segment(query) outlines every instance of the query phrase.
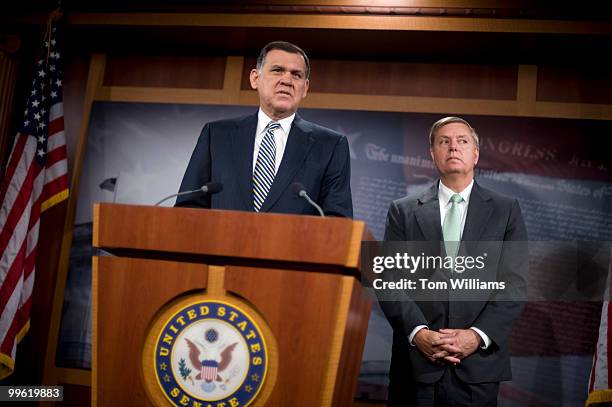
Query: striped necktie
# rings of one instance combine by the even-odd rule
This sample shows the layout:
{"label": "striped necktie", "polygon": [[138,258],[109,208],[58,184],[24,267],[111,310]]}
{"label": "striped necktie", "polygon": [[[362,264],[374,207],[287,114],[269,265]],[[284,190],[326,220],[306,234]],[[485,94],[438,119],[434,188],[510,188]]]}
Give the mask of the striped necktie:
{"label": "striped necktie", "polygon": [[274,180],[275,174],[276,146],[274,135],[274,131],[280,127],[280,124],[276,122],[270,122],[266,127],[264,136],[258,152],[256,163],[253,175],[253,190],[254,208],[256,212],[259,212],[271,187]]}
{"label": "striped necktie", "polygon": [[446,250],[447,255],[453,257],[457,255],[459,243],[461,238],[461,215],[459,205],[459,203],[464,201],[460,194],[455,194],[450,197],[451,206],[446,213],[442,227]]}

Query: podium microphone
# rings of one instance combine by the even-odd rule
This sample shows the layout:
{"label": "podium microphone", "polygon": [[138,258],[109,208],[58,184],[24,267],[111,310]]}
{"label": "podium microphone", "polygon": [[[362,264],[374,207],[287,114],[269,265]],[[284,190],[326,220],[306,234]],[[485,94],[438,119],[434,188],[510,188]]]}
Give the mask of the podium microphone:
{"label": "podium microphone", "polygon": [[219,182],[210,182],[197,189],[193,190],[176,193],[166,197],[156,203],[154,206],[158,206],[162,203],[171,198],[189,194],[199,192],[210,194],[214,194],[223,191],[223,184]]}
{"label": "podium microphone", "polygon": [[316,209],[321,217],[325,217],[321,207],[310,198],[305,188],[301,183],[297,182],[296,182],[291,185],[291,189],[292,193],[296,194],[298,197],[303,198],[312,206]]}

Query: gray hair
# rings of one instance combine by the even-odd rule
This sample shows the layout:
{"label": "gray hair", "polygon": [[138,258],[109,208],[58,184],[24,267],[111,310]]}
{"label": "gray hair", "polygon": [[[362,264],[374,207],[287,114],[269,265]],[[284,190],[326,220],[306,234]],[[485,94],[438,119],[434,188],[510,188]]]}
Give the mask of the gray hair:
{"label": "gray hair", "polygon": [[461,123],[467,126],[469,129],[474,142],[477,149],[479,149],[479,137],[477,133],[473,127],[464,119],[457,117],[451,117],[445,117],[435,122],[432,126],[429,133],[429,138],[430,146],[433,147],[434,140],[437,133],[440,128],[448,124],[453,123]]}
{"label": "gray hair", "polygon": [[290,53],[298,54],[302,56],[304,60],[305,64],[305,76],[307,80],[310,75],[310,64],[309,59],[305,52],[298,46],[288,42],[284,41],[273,41],[264,46],[261,51],[257,59],[256,65],[256,69],[260,72],[263,65],[264,65],[266,56],[268,52],[275,49],[284,51]]}

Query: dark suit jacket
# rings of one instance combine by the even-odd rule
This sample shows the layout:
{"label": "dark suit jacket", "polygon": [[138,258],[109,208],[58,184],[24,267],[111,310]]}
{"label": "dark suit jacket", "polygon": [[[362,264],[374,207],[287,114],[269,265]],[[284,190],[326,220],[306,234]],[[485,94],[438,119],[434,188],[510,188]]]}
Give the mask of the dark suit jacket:
{"label": "dark suit jacket", "polygon": [[[416,347],[409,344],[408,336],[417,325],[427,325],[431,329],[451,328],[464,329],[475,326],[488,335],[493,343],[485,350],[480,348],[454,368],[458,377],[466,383],[498,382],[511,379],[508,342],[512,324],[522,310],[522,301],[500,301],[495,296],[486,301],[427,301],[380,302],[382,307],[394,330],[393,352],[391,370],[390,398],[401,396],[402,388],[409,392],[409,383],[413,380],[424,383],[433,383],[440,379],[448,365],[440,366],[427,360]],[[519,206],[517,201],[481,187],[475,181],[471,194],[461,242],[486,241],[527,241],[527,233]],[[385,235],[386,241],[443,241],[438,198],[438,182],[420,196],[402,198],[391,203],[388,214]],[[524,292],[527,255],[516,256],[516,246],[512,243],[512,250],[500,254],[499,268],[496,272],[498,279],[512,283],[514,288]]]}
{"label": "dark suit jacket", "polygon": [[[352,202],[350,186],[350,156],[346,137],[334,131],[304,120],[296,114],[288,138],[283,157],[272,186],[260,211],[271,212],[314,215],[318,213],[302,198],[297,197],[290,189],[291,183],[301,182],[313,200],[319,204],[327,215],[352,217]],[[180,187],[180,191],[196,190],[209,181],[222,182],[223,191],[211,197],[201,193],[191,194],[177,198],[176,206],[182,206],[250,211],[254,211],[252,177],[254,143],[257,123],[257,113],[246,117],[216,121],[206,124],[202,131],[189,163]]]}

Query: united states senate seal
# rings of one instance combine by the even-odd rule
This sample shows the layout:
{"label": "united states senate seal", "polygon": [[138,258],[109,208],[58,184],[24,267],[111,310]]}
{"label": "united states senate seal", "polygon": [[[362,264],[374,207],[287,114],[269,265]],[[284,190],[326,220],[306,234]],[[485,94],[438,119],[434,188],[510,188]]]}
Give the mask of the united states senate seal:
{"label": "united states senate seal", "polygon": [[228,407],[247,406],[257,397],[266,377],[268,358],[266,344],[261,331],[252,317],[238,307],[222,301],[209,301],[201,300],[183,307],[173,314],[162,327],[154,347],[155,372],[157,381],[167,399],[176,406]]}

